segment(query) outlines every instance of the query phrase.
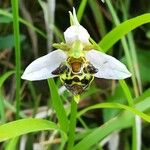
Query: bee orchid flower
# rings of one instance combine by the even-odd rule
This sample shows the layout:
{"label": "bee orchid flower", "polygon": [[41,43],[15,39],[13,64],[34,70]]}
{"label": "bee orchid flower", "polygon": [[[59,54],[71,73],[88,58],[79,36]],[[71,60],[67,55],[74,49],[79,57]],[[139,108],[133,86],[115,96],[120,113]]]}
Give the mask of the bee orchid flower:
{"label": "bee orchid flower", "polygon": [[126,66],[119,61],[113,57],[105,54],[97,50],[95,50],[93,44],[89,40],[90,36],[87,30],[81,25],[79,23],[77,19],[75,9],[73,9],[73,15],[70,11],[70,19],[71,25],[64,33],[65,43],[57,43],[52,46],[58,49],[46,55],[37,59],[30,64],[25,70],[21,78],[27,80],[33,81],[38,80],[42,80],[59,76],[62,83],[73,95],[77,96],[84,92],[90,85],[94,77],[108,79],[124,79],[130,77],[131,73],[127,70]]}

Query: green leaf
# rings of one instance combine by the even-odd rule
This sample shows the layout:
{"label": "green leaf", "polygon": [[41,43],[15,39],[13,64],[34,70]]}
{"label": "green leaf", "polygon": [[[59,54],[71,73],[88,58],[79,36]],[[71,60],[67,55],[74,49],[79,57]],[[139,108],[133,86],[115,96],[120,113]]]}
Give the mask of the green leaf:
{"label": "green leaf", "polygon": [[[142,49],[141,50],[137,50],[137,55],[139,64],[137,65],[139,65],[139,69],[141,77],[142,83],[144,84],[148,82],[150,82],[149,74],[150,74],[149,64],[150,52],[146,50]],[[124,63],[127,64],[127,60],[124,56],[122,59],[123,64]]]}
{"label": "green leaf", "polygon": [[16,150],[18,141],[19,141],[19,137],[18,137],[11,139],[6,145],[5,150]]}
{"label": "green leaf", "polygon": [[84,11],[87,3],[87,0],[82,0],[79,7],[77,14],[78,21],[80,22],[83,16]]}
{"label": "green leaf", "polygon": [[14,138],[21,135],[33,132],[41,131],[46,130],[59,130],[62,134],[63,132],[64,137],[66,137],[65,133],[60,130],[58,126],[54,123],[50,121],[41,119],[37,119],[30,118],[26,119],[22,119],[8,123],[5,124],[0,126],[0,142],[13,138]]}
{"label": "green leaf", "polygon": [[0,23],[6,23],[7,24],[12,22],[12,18],[9,18],[4,16],[0,16]]}
{"label": "green leaf", "polygon": [[[124,109],[131,112],[136,115],[137,115],[143,119],[148,122],[150,122],[150,116],[145,114],[146,113],[141,112],[138,110],[132,107],[117,103],[99,103],[101,104],[96,104],[92,106],[88,107],[84,109],[78,113],[78,117],[85,113],[86,112],[90,110],[101,108],[111,108]],[[150,105],[149,106],[150,108]]]}
{"label": "green leaf", "polygon": [[68,128],[68,120],[65,110],[63,106],[63,104],[60,97],[58,93],[58,90],[53,79],[48,79],[48,83],[50,90],[52,102],[52,106],[53,106],[55,110],[59,121],[60,127],[63,131],[67,132]]}
{"label": "green leaf", "polygon": [[[82,140],[78,143],[77,143],[73,149],[74,150],[82,150],[84,146],[84,150],[86,150],[90,149],[91,146],[97,143],[103,139],[105,137],[109,135],[113,132],[117,130],[123,129],[131,126],[135,117],[133,114],[128,111],[123,111],[125,112],[121,114],[110,120],[101,126],[102,127],[97,128],[88,135]],[[149,97],[137,104],[136,105],[135,107],[140,111],[145,111],[150,108],[150,102],[149,104],[150,98],[150,97]]]}
{"label": "green leaf", "polygon": [[[126,104],[126,100],[124,96],[124,94],[120,86],[117,86],[115,90],[113,95],[109,96],[106,101],[109,102],[113,103],[113,102],[117,103]],[[121,112],[121,110],[119,109],[112,109],[106,108],[101,111],[103,111],[103,115],[104,121],[105,122],[116,116],[117,114]]]}
{"label": "green leaf", "polygon": [[146,50],[138,50],[137,52],[139,63],[139,69],[142,81],[142,83],[150,82],[149,74],[150,74],[149,66],[150,52]]}
{"label": "green leaf", "polygon": [[[0,49],[13,48],[15,45],[14,40],[14,36],[11,34],[7,36],[3,36],[3,38],[1,35],[0,40]],[[25,40],[25,36],[24,35],[20,35],[20,42],[23,42]]]}
{"label": "green leaf", "polygon": [[[19,21],[23,24],[30,28],[34,31],[35,31],[40,35],[45,38],[46,38],[46,34],[41,31],[41,30],[34,26],[32,24],[25,20],[19,17]],[[7,11],[6,11],[2,9],[0,9],[0,15],[6,16],[7,17],[13,19],[13,15]]]}
{"label": "green leaf", "polygon": [[16,72],[14,71],[9,71],[0,76],[0,88],[1,88],[3,84],[8,77],[14,73]]}
{"label": "green leaf", "polygon": [[100,8],[99,4],[98,6],[98,1],[90,0],[88,2],[92,10],[96,23],[97,27],[98,27],[99,34],[101,34],[102,38],[106,33],[106,29],[103,16],[101,11],[102,11]]}
{"label": "green leaf", "polygon": [[[131,121],[132,118],[134,117],[129,114],[130,113],[127,113],[127,112],[122,115],[117,117],[118,118],[114,118],[109,121],[102,126],[98,128],[97,128],[91,133],[85,137],[78,143],[77,143],[73,149],[74,150],[83,150],[83,146],[84,148],[84,150],[89,150],[91,146],[97,143],[103,139],[105,137],[110,134],[114,131],[131,126],[132,122]],[[129,115],[129,117],[126,116]]]}
{"label": "green leaf", "polygon": [[16,72],[14,71],[9,71],[7,72],[1,76],[0,77],[0,111],[1,121],[4,122],[5,122],[5,109],[3,96],[1,90],[1,89],[3,85],[3,84],[8,77],[14,73]]}
{"label": "green leaf", "polygon": [[150,88],[147,89],[147,90],[143,92],[141,96],[137,98],[136,99],[135,101],[139,103],[145,99],[149,97],[150,97]]}
{"label": "green leaf", "polygon": [[128,20],[120,24],[112,30],[99,42],[99,46],[100,46],[102,50],[106,52],[110,48],[120,39],[129,32],[134,29],[142,25],[150,22],[150,13],[146,13],[148,14],[144,14]]}

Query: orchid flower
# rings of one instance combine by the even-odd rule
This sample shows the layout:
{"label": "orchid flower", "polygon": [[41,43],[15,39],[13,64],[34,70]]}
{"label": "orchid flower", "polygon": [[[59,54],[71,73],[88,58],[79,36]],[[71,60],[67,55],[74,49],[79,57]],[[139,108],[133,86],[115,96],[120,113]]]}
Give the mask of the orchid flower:
{"label": "orchid flower", "polygon": [[126,66],[119,61],[113,57],[105,54],[95,49],[93,44],[89,40],[90,36],[87,30],[81,25],[79,23],[77,19],[75,10],[73,7],[73,15],[70,11],[70,19],[71,25],[64,33],[65,43],[57,43],[52,46],[58,49],[46,55],[37,59],[30,64],[25,70],[21,78],[27,80],[33,81],[38,80],[42,80],[59,76],[62,83],[73,95],[77,96],[83,93],[90,85],[94,77],[108,79],[124,79],[130,77],[131,73],[127,70]]}

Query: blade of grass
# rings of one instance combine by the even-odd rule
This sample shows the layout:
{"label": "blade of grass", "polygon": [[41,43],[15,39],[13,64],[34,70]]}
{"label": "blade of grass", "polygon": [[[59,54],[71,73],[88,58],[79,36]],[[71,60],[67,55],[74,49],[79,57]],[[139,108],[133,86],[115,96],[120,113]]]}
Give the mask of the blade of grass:
{"label": "blade of grass", "polygon": [[67,132],[68,130],[68,120],[65,110],[63,106],[63,104],[58,93],[58,90],[53,79],[48,79],[48,83],[51,95],[52,103],[52,105],[56,112],[59,122],[60,127],[63,131]]}
{"label": "blade of grass", "polygon": [[91,8],[96,22],[98,29],[99,33],[102,37],[106,34],[106,30],[104,21],[103,16],[100,9],[97,1],[89,0],[88,2]]}
{"label": "blade of grass", "polygon": [[62,33],[56,25],[55,24],[53,28],[55,35],[61,40],[59,41],[64,42],[64,37]]}
{"label": "blade of grass", "polygon": [[20,50],[20,38],[19,23],[19,10],[18,5],[19,7],[18,0],[11,0],[12,7],[13,17],[13,28],[14,32],[15,48],[15,56],[16,72],[16,119],[19,119],[20,103],[20,98],[21,100],[20,94],[21,78],[20,79],[21,66],[20,61],[21,57]]}
{"label": "blade of grass", "polygon": [[14,73],[16,72],[14,71],[9,71],[7,72],[2,75],[1,74],[0,81],[0,90],[2,88],[3,84],[8,77],[9,77]]}
{"label": "blade of grass", "polygon": [[[132,126],[133,118],[134,120],[134,115],[127,111],[125,111],[125,112],[108,121],[100,127],[95,129],[89,134],[85,137],[78,143],[77,143],[73,149],[74,150],[82,150],[84,146],[84,150],[86,150],[90,149],[90,147],[102,140],[105,137],[109,135],[113,132],[117,130],[123,129],[128,127]],[[141,102],[136,104],[135,108],[139,110],[140,111],[145,111],[150,108],[149,103],[150,97],[146,99],[141,101]]]}
{"label": "blade of grass", "polygon": [[8,77],[9,77],[14,73],[16,72],[14,71],[9,71],[7,72],[2,75],[1,74],[0,81],[0,110],[1,122],[4,123],[6,119],[5,118],[5,111],[4,98],[2,97],[4,97],[2,93],[2,88],[3,84]]}
{"label": "blade of grass", "polygon": [[[32,25],[32,24],[25,20],[20,17],[19,16],[19,21],[23,24],[32,29],[40,35],[45,38],[46,38],[46,34],[36,27]],[[13,15],[10,13],[1,9],[0,10],[0,14],[9,18],[13,19]]]}
{"label": "blade of grass", "polygon": [[68,137],[68,141],[67,150],[73,149],[72,148],[74,144],[75,136],[76,122],[77,107],[77,104],[74,99],[71,101],[71,109],[70,120]]}
{"label": "blade of grass", "polygon": [[[90,149],[91,146],[97,143],[103,139],[105,137],[114,131],[131,126],[131,114],[130,116],[128,112],[125,116],[125,114],[114,118],[104,124],[100,127],[95,129],[90,134],[85,137],[78,143],[77,143],[73,149],[74,150],[82,150],[84,146],[84,150],[86,150]],[[125,117],[128,113],[129,117]]]}
{"label": "blade of grass", "polygon": [[22,119],[8,123],[5,124],[0,126],[0,142],[16,137],[21,135],[33,132],[48,130],[57,130],[61,132],[63,135],[65,139],[66,137],[65,133],[61,130],[60,129],[56,124],[50,121],[45,120],[41,119],[37,119],[29,118],[27,119]]}
{"label": "blade of grass", "polygon": [[[138,110],[132,107],[125,105],[117,103],[99,103],[101,104],[96,104],[92,106],[86,108],[80,111],[77,116],[79,117],[86,112],[90,110],[101,108],[111,108],[124,109],[131,112],[136,115],[137,115],[143,119],[148,122],[150,122],[150,116],[142,112],[141,112]],[[150,108],[150,105],[149,106]]]}
{"label": "blade of grass", "polygon": [[6,119],[5,112],[5,108],[3,96],[0,90],[0,121],[1,123],[5,123]]}
{"label": "blade of grass", "polygon": [[129,106],[131,106],[131,108],[134,104],[134,102],[132,96],[128,87],[125,81],[126,80],[120,80],[119,82],[121,86],[128,101]]}
{"label": "blade of grass", "polygon": [[78,9],[77,14],[78,21],[80,22],[83,16],[84,11],[87,3],[87,0],[82,0]]}
{"label": "blade of grass", "polygon": [[16,150],[17,148],[17,144],[19,140],[19,137],[18,137],[11,139],[7,144],[5,148],[5,150]]}
{"label": "blade of grass", "polygon": [[42,8],[44,15],[45,25],[47,36],[47,50],[48,52],[52,50],[53,37],[53,33],[54,19],[55,4],[55,0],[47,0],[46,2],[42,0],[38,0],[39,3]]}
{"label": "blade of grass", "polygon": [[107,52],[113,45],[125,35],[132,30],[142,25],[150,22],[150,13],[146,13],[148,14],[144,14],[128,20],[123,22],[123,23],[120,24],[108,33],[99,43],[99,45],[103,51]]}
{"label": "blade of grass", "polygon": [[[5,107],[5,108],[9,109],[11,112],[16,113],[16,107],[11,104],[4,98],[4,102],[3,100]],[[19,112],[19,116],[22,118],[27,118],[27,117],[23,112]]]}

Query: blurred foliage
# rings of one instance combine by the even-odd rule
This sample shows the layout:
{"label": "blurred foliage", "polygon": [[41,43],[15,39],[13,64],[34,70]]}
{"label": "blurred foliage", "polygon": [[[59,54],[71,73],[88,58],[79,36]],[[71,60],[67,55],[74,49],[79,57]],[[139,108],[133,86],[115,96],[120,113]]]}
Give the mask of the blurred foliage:
{"label": "blurred foliage", "polygon": [[[14,38],[13,35],[12,18],[5,15],[0,14],[0,81],[5,75],[5,83],[0,88],[0,100],[2,99],[5,103],[0,103],[1,107],[0,114],[0,122],[2,123],[15,120],[14,115],[16,111],[15,104],[15,80],[14,76],[8,77],[12,74],[11,70],[15,70]],[[22,118],[36,116],[36,117],[49,119],[52,121],[57,122],[57,118],[55,112],[51,108],[52,104],[47,83],[46,81],[32,82],[22,81],[20,93],[21,95],[21,106],[20,117]],[[98,43],[103,38],[105,34],[112,30],[115,26],[109,10],[105,2],[104,4],[99,0],[88,0],[81,18],[81,23],[88,31],[93,39]],[[95,79],[90,88],[82,95],[82,99],[78,106],[78,110],[81,110],[91,105],[104,102],[112,102],[124,104],[127,104],[125,96],[118,82],[109,80],[99,79]],[[143,99],[149,98],[150,92],[148,89],[150,86],[150,71],[149,67],[150,53],[150,23],[141,26],[133,31],[132,32],[135,45],[139,68],[142,85],[143,93],[147,92],[146,96]],[[20,24],[21,50],[21,64],[22,70],[36,58],[46,54],[47,52],[47,37],[43,38],[38,32],[23,23]],[[76,138],[76,143],[83,137],[90,134],[94,128],[97,128],[105,122],[120,114],[122,110],[106,108],[102,110],[100,109],[89,111],[77,120],[77,129],[78,135]],[[54,38],[53,43],[62,41],[63,33],[70,23],[69,18],[68,11],[72,10],[73,5],[78,11],[81,1],[77,0],[56,0],[55,17],[54,29],[53,32]],[[44,18],[44,14],[39,2],[35,0],[29,1],[21,0],[19,8],[20,17],[39,29],[45,35],[47,35]],[[52,132],[46,131],[41,133],[37,133],[33,135],[28,135],[21,138],[20,143],[26,142],[31,144],[26,144],[26,149],[40,146],[39,149],[57,149],[60,142],[60,139],[57,132]],[[146,13],[150,13],[150,1],[142,0],[118,0],[112,0],[112,3],[121,22],[124,21],[124,16],[121,4],[121,1],[128,12],[128,19]],[[123,150],[132,145],[130,142],[132,133],[130,128],[125,129],[121,129],[119,148]],[[150,145],[149,141],[150,137],[150,126],[147,122],[143,122],[142,133],[142,150],[146,150],[150,149]],[[121,60],[126,64],[128,63],[124,55],[122,45],[119,40],[111,49],[108,53]],[[69,104],[72,98],[69,92],[65,91],[61,96],[62,101],[64,105],[67,116],[70,114],[70,106]],[[0,1],[0,10],[12,13],[11,5],[9,0]],[[0,149],[6,149],[17,146],[18,139],[14,139],[16,145],[12,142],[0,144]],[[131,79],[127,79],[128,86],[133,96],[134,96],[134,92]],[[101,148],[100,144],[96,144],[93,149],[99,149]],[[61,86],[59,81],[56,77],[55,81],[59,87]],[[109,144],[105,144],[103,149],[107,150]],[[145,112],[150,115],[150,108]],[[30,142],[30,138],[34,141],[33,146]],[[44,146],[41,145],[42,141]],[[61,114],[59,114],[60,118]]]}

